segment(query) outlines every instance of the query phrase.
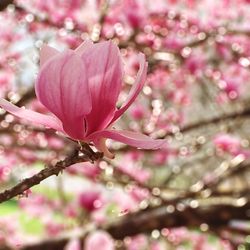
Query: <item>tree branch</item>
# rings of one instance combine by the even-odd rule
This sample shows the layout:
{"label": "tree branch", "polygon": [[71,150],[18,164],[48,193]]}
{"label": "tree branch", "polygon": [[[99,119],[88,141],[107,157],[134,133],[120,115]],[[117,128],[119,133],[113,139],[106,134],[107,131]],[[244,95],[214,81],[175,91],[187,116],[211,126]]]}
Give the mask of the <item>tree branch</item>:
{"label": "tree branch", "polygon": [[[192,123],[188,125],[182,127],[179,132],[184,133],[184,132],[188,132],[192,130],[201,128],[212,124],[215,125],[219,123],[234,119],[236,119],[240,117],[250,117],[250,107],[246,107],[245,109],[235,112],[214,117],[210,119],[204,120],[198,122]],[[171,135],[174,133],[170,132],[167,132],[163,137],[164,139],[167,135]]]}
{"label": "tree branch", "polygon": [[[80,155],[78,150],[75,150],[71,155],[67,157],[63,160],[56,163],[54,166],[50,165],[36,174],[29,178],[27,178],[22,181],[15,186],[1,193],[0,194],[0,203],[1,203],[10,199],[18,195],[21,195],[26,191],[32,187],[38,184],[42,181],[53,175],[58,175],[66,168],[76,163],[97,160],[103,157],[103,154],[99,152],[93,152],[89,155],[80,153]],[[85,147],[90,147],[86,145],[85,145]]]}
{"label": "tree branch", "polygon": [[8,5],[13,3],[15,1],[13,0],[0,0],[0,11],[3,11]]}
{"label": "tree branch", "polygon": [[172,228],[185,226],[188,227],[200,227],[200,221],[194,220],[190,214],[196,215],[200,218],[202,218],[202,223],[206,223],[210,227],[217,227],[229,224],[229,221],[234,219],[241,220],[249,220],[249,216],[247,212],[250,208],[250,201],[243,206],[239,207],[232,205],[226,205],[222,204],[218,205],[201,206],[197,208],[192,208],[187,205],[183,211],[179,211],[176,209],[172,213],[167,211],[167,206],[160,206],[155,208],[151,208],[147,210],[138,212],[124,216],[121,220],[108,226],[106,229],[114,238],[118,239],[122,239],[127,236],[132,236],[138,234],[147,232],[150,233],[153,229]]}

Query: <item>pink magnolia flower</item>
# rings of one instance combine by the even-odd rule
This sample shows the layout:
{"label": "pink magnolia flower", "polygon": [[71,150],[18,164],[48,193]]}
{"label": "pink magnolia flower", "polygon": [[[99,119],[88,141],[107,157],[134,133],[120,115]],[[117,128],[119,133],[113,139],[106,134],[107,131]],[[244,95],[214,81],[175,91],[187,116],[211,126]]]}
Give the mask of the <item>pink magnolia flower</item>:
{"label": "pink magnolia flower", "polygon": [[86,142],[93,142],[97,149],[104,152],[105,156],[112,158],[113,156],[108,150],[105,144],[106,137],[135,147],[147,149],[155,149],[160,147],[166,142],[163,140],[154,140],[144,135],[129,131],[110,129],[111,125],[124,113],[135,100],[142,88],[146,79],[147,67],[145,57],[141,52],[139,55],[140,67],[136,78],[127,99],[120,109],[116,109],[116,102],[121,91],[123,74],[123,67],[118,47],[110,41],[102,42],[95,44],[87,40],[75,50],[68,50],[61,52],[44,44],[41,50],[40,59],[41,68],[35,85],[35,89],[38,100],[53,114],[47,115],[17,107],[4,99],[0,99],[0,106],[7,111],[19,117],[54,129],[61,132],[74,139]]}

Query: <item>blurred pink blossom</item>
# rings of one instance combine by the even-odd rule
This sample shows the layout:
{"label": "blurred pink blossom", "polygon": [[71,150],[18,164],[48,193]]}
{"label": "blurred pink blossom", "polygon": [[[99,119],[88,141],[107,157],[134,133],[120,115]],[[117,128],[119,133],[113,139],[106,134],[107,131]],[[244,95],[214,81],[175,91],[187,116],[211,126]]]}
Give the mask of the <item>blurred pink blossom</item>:
{"label": "blurred pink blossom", "polygon": [[127,247],[128,250],[132,250],[143,249],[147,246],[147,239],[145,235],[137,235],[137,236],[129,238],[125,243]]}
{"label": "blurred pink blossom", "polygon": [[67,169],[68,172],[72,174],[82,175],[87,177],[88,178],[93,180],[101,173],[101,169],[96,165],[86,162],[82,162],[84,163],[77,163],[72,165],[68,168]]}
{"label": "blurred pink blossom", "polygon": [[214,139],[213,141],[217,149],[221,150],[223,151],[234,155],[239,153],[241,146],[240,138],[237,137],[232,135],[226,134],[218,134]]}
{"label": "blurred pink blossom", "polygon": [[48,235],[52,236],[56,236],[60,234],[63,230],[64,229],[64,225],[62,224],[56,223],[52,221],[48,221],[45,226],[46,232],[47,230]]}
{"label": "blurred pink blossom", "polygon": [[100,201],[100,196],[99,192],[88,190],[90,191],[86,191],[80,194],[78,198],[78,202],[80,207],[87,210],[89,212],[91,212],[99,207],[96,206],[96,202],[99,201]]}
{"label": "blurred pink blossom", "polygon": [[99,230],[100,231],[96,231],[88,235],[85,242],[85,250],[92,250],[96,249],[107,250],[114,250],[115,248],[113,240],[109,234],[103,231]]}
{"label": "blurred pink blossom", "polygon": [[149,180],[151,176],[151,174],[150,170],[147,170],[147,169],[140,166],[137,166],[133,163],[135,162],[123,161],[125,162],[120,165],[119,166],[120,171],[130,176],[135,180],[141,183],[143,183]]}
{"label": "blurred pink blossom", "polygon": [[81,244],[80,240],[76,239],[71,239],[65,247],[64,250],[81,250],[82,248],[81,249]]}

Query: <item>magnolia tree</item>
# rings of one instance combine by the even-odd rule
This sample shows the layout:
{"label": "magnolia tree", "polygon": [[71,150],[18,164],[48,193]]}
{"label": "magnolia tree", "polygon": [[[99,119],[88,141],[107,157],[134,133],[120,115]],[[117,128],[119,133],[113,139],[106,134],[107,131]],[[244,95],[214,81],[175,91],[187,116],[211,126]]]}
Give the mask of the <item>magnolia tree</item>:
{"label": "magnolia tree", "polygon": [[250,0],[223,0],[219,1],[203,0],[109,0],[29,0],[0,0],[0,7],[0,154],[0,249],[45,250],[59,249],[72,250],[113,250],[117,249],[140,250],[192,249],[197,250],[247,250],[250,246],[250,106]]}

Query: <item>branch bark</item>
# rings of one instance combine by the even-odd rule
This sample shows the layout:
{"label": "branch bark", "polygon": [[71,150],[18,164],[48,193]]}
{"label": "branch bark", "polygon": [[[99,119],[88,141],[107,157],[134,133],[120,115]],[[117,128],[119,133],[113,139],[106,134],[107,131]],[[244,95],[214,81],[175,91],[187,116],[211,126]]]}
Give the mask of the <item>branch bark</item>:
{"label": "branch bark", "polygon": [[206,223],[209,227],[213,228],[213,227],[217,228],[223,226],[229,225],[229,221],[233,220],[249,220],[249,215],[247,211],[250,209],[250,200],[244,206],[238,207],[234,205],[217,205],[201,206],[197,208],[192,208],[188,206],[182,211],[178,211],[176,208],[172,213],[168,212],[166,206],[160,206],[155,208],[151,208],[147,210],[128,215],[119,221],[107,227],[106,230],[116,239],[122,239],[127,236],[132,236],[138,234],[147,232],[149,233],[155,229],[172,228],[185,226],[190,228],[191,227],[199,227],[201,223]]}
{"label": "branch bark", "polygon": [[50,165],[36,174],[29,178],[27,178],[22,181],[15,186],[1,193],[0,194],[0,203],[4,202],[18,195],[22,195],[26,191],[32,187],[38,184],[49,177],[54,175],[58,175],[66,168],[76,163],[97,160],[103,157],[103,154],[99,152],[93,153],[95,152],[91,151],[91,154],[79,154],[79,150],[75,150],[71,155],[67,157],[63,160],[56,163],[54,166]]}
{"label": "branch bark", "polygon": [[[239,118],[250,117],[250,107],[247,107],[237,112],[235,112],[219,116],[211,118],[211,119],[204,120],[194,123],[182,127],[179,132],[184,133],[184,132],[188,132],[192,130],[201,128],[207,126],[212,125],[210,124],[216,125],[222,122],[226,122],[226,121],[235,119]],[[165,138],[166,136],[174,134],[172,132],[168,132],[161,138]]]}
{"label": "branch bark", "polygon": [[0,11],[3,11],[8,5],[13,3],[15,1],[13,0],[1,0],[0,3]]}

